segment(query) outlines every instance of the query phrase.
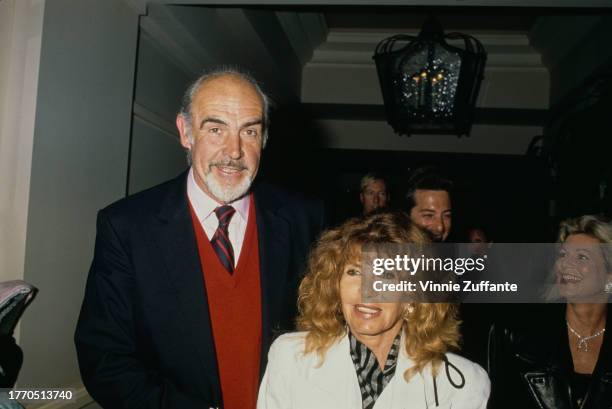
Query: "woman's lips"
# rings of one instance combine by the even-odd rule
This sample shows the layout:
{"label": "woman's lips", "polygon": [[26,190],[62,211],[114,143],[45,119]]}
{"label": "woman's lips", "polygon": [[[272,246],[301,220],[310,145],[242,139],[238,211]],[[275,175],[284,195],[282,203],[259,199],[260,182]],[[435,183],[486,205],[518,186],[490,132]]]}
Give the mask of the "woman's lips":
{"label": "woman's lips", "polygon": [[380,315],[382,311],[383,310],[379,308],[374,306],[362,304],[357,304],[355,305],[354,306],[354,310],[357,315],[365,319],[375,318],[376,317]]}

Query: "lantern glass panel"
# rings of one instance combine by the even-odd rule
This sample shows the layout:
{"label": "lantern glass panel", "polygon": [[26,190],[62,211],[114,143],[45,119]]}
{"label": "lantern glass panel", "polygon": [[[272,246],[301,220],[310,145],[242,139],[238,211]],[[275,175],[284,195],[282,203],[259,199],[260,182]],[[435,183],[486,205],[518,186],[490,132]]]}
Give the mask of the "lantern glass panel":
{"label": "lantern glass panel", "polygon": [[420,43],[413,52],[400,59],[398,66],[399,75],[395,77],[395,88],[399,93],[398,97],[404,109],[409,116],[423,120],[453,120],[455,99],[461,66],[461,58],[458,53],[452,52],[438,44]]}

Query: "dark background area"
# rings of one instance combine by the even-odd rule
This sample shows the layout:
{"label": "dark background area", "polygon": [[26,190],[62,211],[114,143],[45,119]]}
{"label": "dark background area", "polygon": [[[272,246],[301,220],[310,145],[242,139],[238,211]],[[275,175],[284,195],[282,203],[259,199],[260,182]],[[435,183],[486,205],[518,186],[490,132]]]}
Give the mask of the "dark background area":
{"label": "dark background area", "polygon": [[[560,220],[585,214],[602,213],[609,216],[612,212],[612,159],[612,123],[608,120],[612,112],[612,62],[593,75],[575,92],[546,112],[544,136],[534,135],[533,144],[524,155],[496,155],[370,150],[321,149],[316,138],[320,134],[307,110],[300,106],[276,110],[272,116],[271,140],[264,153],[262,175],[276,183],[324,198],[330,210],[332,222],[337,223],[360,213],[359,180],[366,172],[377,171],[388,177],[392,208],[405,210],[404,201],[407,176],[411,170],[424,165],[437,165],[455,184],[452,241],[466,241],[466,228],[477,225],[484,227],[495,242],[554,242]],[[436,135],[430,135],[434,145]]]}

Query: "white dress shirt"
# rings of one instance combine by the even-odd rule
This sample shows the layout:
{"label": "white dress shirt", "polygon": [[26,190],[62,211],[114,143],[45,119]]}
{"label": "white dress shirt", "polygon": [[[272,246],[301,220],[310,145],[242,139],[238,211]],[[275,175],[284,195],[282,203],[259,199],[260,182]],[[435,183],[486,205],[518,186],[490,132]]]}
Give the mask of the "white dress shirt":
{"label": "white dress shirt", "polygon": [[[219,223],[214,210],[218,207],[223,205],[212,198],[199,187],[196,182],[193,173],[193,168],[191,168],[188,175],[187,184],[187,194],[196,215],[209,241],[214,235]],[[229,203],[236,211],[232,217],[228,227],[229,239],[232,245],[234,256],[234,264],[237,265],[241,252],[248,220],[250,203],[250,194],[247,195],[233,202]]]}

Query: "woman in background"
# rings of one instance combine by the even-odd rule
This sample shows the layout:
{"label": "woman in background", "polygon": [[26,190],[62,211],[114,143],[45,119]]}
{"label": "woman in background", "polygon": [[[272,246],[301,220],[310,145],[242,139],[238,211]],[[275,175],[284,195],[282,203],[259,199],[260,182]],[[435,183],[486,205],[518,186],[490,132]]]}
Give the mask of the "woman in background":
{"label": "woman in background", "polygon": [[561,305],[545,305],[535,314],[523,316],[524,324],[493,331],[490,344],[490,371],[492,382],[492,408],[585,409],[612,408],[612,334],[605,332],[611,326],[608,311],[609,294],[612,290],[612,223],[597,216],[583,216],[562,222],[559,233],[560,247],[554,267],[556,293],[567,302]]}
{"label": "woman in background", "polygon": [[450,304],[386,303],[366,303],[361,300],[361,247],[371,243],[425,243],[424,235],[405,215],[384,213],[350,220],[339,227],[326,232],[311,253],[308,272],[300,286],[298,327],[302,332],[286,334],[278,338],[271,347],[267,369],[260,388],[258,403],[259,409],[392,408],[402,409],[423,408],[485,409],[489,393],[489,380],[482,367],[447,351],[457,347],[459,337],[455,306]]}

